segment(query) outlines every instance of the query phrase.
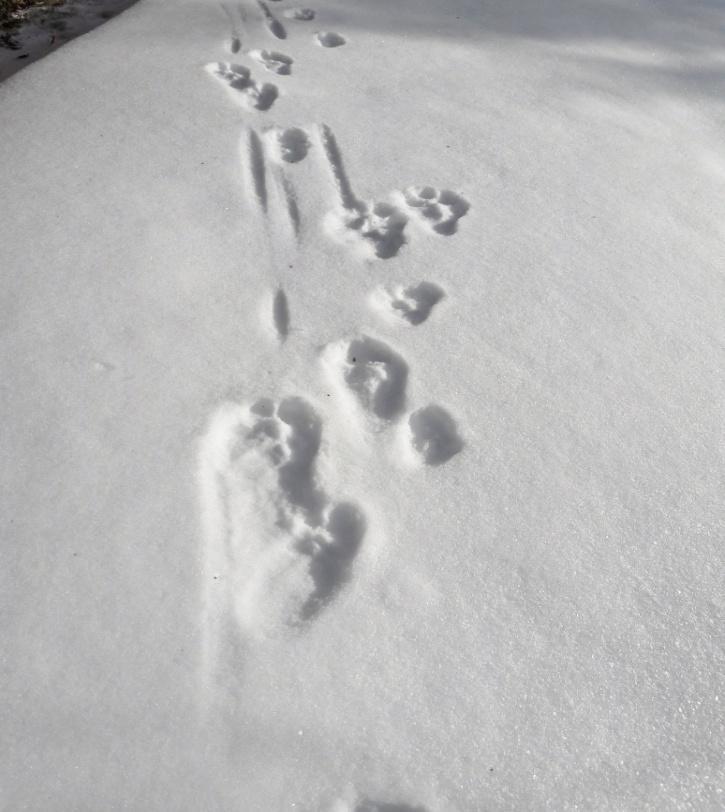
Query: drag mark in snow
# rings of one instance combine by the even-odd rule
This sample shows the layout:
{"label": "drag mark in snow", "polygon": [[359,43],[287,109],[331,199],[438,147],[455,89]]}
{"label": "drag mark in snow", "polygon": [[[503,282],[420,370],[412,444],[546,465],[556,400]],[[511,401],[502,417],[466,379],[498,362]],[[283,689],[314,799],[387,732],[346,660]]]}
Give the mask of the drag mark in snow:
{"label": "drag mark in snow", "polygon": [[273,319],[275,327],[279,339],[283,344],[288,336],[290,328],[290,316],[288,299],[283,289],[279,287],[275,294],[273,302]]}
{"label": "drag mark in snow", "polygon": [[340,47],[346,43],[346,39],[341,35],[335,32],[318,32],[315,36],[315,40],[321,47],[330,48]]}
{"label": "drag mark in snow", "polygon": [[240,65],[223,62],[216,62],[206,65],[207,70],[234,92],[236,98],[241,98],[246,105],[264,112],[272,106],[278,95],[278,90],[276,86],[270,83],[259,84],[252,79],[249,69]]}
{"label": "drag mark in snow", "polygon": [[332,601],[352,575],[352,568],[366,531],[366,517],[354,503],[332,501],[321,487],[316,470],[322,435],[322,422],[313,407],[301,397],[287,397],[278,404],[265,397],[248,406],[228,402],[214,414],[200,448],[200,480],[204,521],[206,571],[214,586],[207,590],[205,611],[206,627],[207,674],[214,667],[219,645],[218,635],[226,620],[232,619],[247,638],[277,635],[311,621]]}
{"label": "drag mark in snow", "polygon": [[265,0],[257,0],[259,7],[264,15],[266,24],[270,32],[278,39],[286,39],[287,35],[286,31],[283,25],[275,16],[264,1]]}
{"label": "drag mark in snow", "polygon": [[447,411],[440,406],[433,404],[415,411],[411,414],[408,421],[411,435],[411,440],[413,447],[426,465],[436,466],[446,462],[463,449],[463,442],[459,434],[456,422]]}
{"label": "drag mark in snow", "polygon": [[402,198],[406,207],[418,217],[420,221],[435,233],[446,236],[453,235],[457,230],[459,220],[468,212],[470,205],[462,196],[450,190],[439,190],[431,186],[411,187],[402,192]]}
{"label": "drag mark in snow", "polygon": [[296,192],[291,180],[287,177],[283,171],[280,171],[280,179],[286,203],[287,213],[296,238],[299,234],[300,224],[300,216]]}
{"label": "drag mark in snow", "polygon": [[266,171],[264,148],[262,141],[256,131],[251,129],[248,135],[248,157],[249,169],[255,196],[259,204],[265,213],[267,212],[268,198],[267,194]]}
{"label": "drag mark in snow", "polygon": [[380,288],[373,293],[372,302],[377,309],[390,313],[414,326],[418,326],[427,320],[433,308],[445,295],[444,290],[436,284],[424,281],[412,286],[407,287],[399,286],[391,290]]}
{"label": "drag mark in snow", "polygon": [[231,30],[230,41],[230,50],[232,54],[236,54],[241,50],[242,44],[242,38],[240,30],[236,23],[232,14],[226,4],[220,3],[221,7],[229,20]]}
{"label": "drag mark in snow", "polygon": [[377,201],[367,202],[359,200],[354,193],[343,163],[342,155],[333,132],[329,126],[323,124],[320,128],[321,142],[340,198],[341,210],[332,212],[328,218],[330,233],[344,242],[351,242],[363,247],[366,253],[372,252],[375,257],[386,259],[395,256],[406,241],[404,231],[408,218],[394,205],[385,201]]}
{"label": "drag mark in snow", "polygon": [[354,194],[344,166],[341,152],[334,134],[329,126],[323,124],[320,128],[321,140],[340,198],[343,209],[354,210],[361,203]]}
{"label": "drag mark in snow", "polygon": [[279,52],[266,50],[252,50],[248,54],[265,67],[268,71],[273,72],[279,75],[291,75],[292,69],[293,59]]}

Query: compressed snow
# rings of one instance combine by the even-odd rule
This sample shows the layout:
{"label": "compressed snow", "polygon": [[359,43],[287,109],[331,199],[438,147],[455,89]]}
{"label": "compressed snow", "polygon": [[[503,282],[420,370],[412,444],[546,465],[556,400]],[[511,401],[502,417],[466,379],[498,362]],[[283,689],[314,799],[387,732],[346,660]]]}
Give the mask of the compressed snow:
{"label": "compressed snow", "polygon": [[723,429],[724,355],[722,9],[709,3],[529,1],[319,0],[312,22],[291,3],[142,0],[115,19],[0,84],[1,267],[4,271],[2,612],[5,619],[2,790],[7,809],[427,810],[721,809],[724,780]]}

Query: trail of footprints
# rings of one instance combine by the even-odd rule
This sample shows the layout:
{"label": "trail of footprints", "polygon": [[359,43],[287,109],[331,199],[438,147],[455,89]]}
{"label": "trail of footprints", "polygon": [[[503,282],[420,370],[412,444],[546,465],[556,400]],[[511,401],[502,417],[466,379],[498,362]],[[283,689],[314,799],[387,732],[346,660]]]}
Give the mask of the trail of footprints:
{"label": "trail of footprints", "polygon": [[[271,83],[259,83],[252,78],[250,69],[243,65],[219,61],[210,63],[206,66],[208,71],[235,92],[235,96],[244,106],[254,108],[264,112],[269,110],[279,96],[279,88]],[[243,55],[243,46],[248,37],[247,30],[250,25],[248,11],[240,1],[235,10],[223,2],[221,6],[229,24],[229,50],[233,56]],[[269,71],[280,76],[288,76],[292,74],[293,59],[282,52],[261,48],[247,50],[246,55]],[[256,0],[256,9],[262,24],[270,35],[278,40],[286,40],[288,35],[286,26],[264,0]],[[346,40],[341,34],[329,31],[317,31],[313,36],[315,43],[325,48],[336,48],[345,44]],[[315,11],[309,8],[298,7],[288,9],[283,12],[285,18],[298,22],[308,22],[315,19]]]}
{"label": "trail of footprints", "polygon": [[[323,440],[323,421],[316,407],[304,397],[290,396],[276,402],[264,397],[249,404],[224,403],[213,415],[201,446],[200,459],[208,561],[216,567],[207,596],[207,618],[233,617],[238,628],[249,640],[304,629],[326,609],[353,576],[355,560],[364,542],[367,522],[364,510],[352,500],[325,492],[316,466]],[[242,142],[242,155],[250,197],[274,242],[285,228],[293,245],[306,233],[294,181],[294,166],[314,155],[319,168],[325,168],[333,190],[330,210],[322,219],[324,233],[366,261],[393,259],[409,241],[411,226],[436,237],[453,237],[471,206],[457,191],[419,185],[391,192],[377,200],[363,200],[355,193],[335,133],[327,124],[310,127],[246,127]],[[437,403],[411,409],[408,396],[409,365],[400,352],[374,336],[361,335],[327,345],[320,356],[324,368],[347,396],[362,423],[384,437],[390,428],[403,435],[412,460],[433,469],[449,462],[465,448],[456,419]],[[284,53],[265,47],[249,47],[253,20],[275,40],[287,40],[287,27],[263,0],[255,0],[250,7],[221,5],[229,21],[229,51],[238,59],[245,56],[266,71],[280,77],[291,76],[296,61]],[[418,328],[432,319],[447,293],[433,281],[377,287],[370,295],[369,304],[382,319],[401,328]],[[246,109],[267,113],[281,95],[276,84],[255,79],[249,66],[220,60],[205,66]],[[281,348],[290,338],[293,319],[288,293],[279,284],[269,298],[269,323]],[[330,50],[344,45],[347,39],[334,31],[313,31],[313,43]],[[294,23],[315,20],[314,9],[297,7],[282,10],[281,16]],[[418,807],[366,801],[357,810],[412,810]]]}

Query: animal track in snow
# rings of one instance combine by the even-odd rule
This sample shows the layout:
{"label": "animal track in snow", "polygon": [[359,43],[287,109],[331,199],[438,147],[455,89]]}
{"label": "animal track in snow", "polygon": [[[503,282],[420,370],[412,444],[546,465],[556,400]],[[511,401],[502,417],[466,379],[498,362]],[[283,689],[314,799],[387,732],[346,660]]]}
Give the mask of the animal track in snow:
{"label": "animal track in snow", "polygon": [[280,341],[284,342],[289,335],[290,325],[290,316],[288,299],[283,289],[280,287],[276,292],[273,301],[273,320],[276,331]]}
{"label": "animal track in snow", "polygon": [[[226,4],[221,3],[221,6],[229,21],[231,30],[229,47],[232,54],[236,54],[241,50],[242,44],[242,38],[240,28],[235,20],[233,15]],[[242,16],[240,11],[240,17]]]}
{"label": "animal track in snow", "polygon": [[292,69],[293,59],[279,52],[266,50],[252,50],[248,54],[261,64],[268,70],[279,75],[291,75]]}
{"label": "animal track in snow", "polygon": [[419,325],[426,321],[435,305],[445,296],[445,291],[437,285],[425,281],[409,287],[398,286],[391,291],[380,287],[373,295],[373,305],[387,311],[415,326]]}
{"label": "animal track in snow", "polygon": [[272,106],[278,95],[278,90],[276,86],[270,83],[259,84],[252,80],[249,69],[240,65],[223,62],[217,62],[206,65],[208,71],[234,91],[238,91],[239,95],[247,105],[262,111],[266,111]]}
{"label": "animal track in snow", "polygon": [[376,257],[386,259],[395,256],[406,241],[404,232],[407,221],[405,214],[393,205],[385,201],[367,202],[359,200],[354,193],[345,169],[340,150],[333,132],[326,124],[320,128],[321,139],[326,157],[331,170],[340,199],[341,209],[333,212],[327,217],[332,234],[345,242],[358,243],[368,254],[371,250]]}
{"label": "animal track in snow", "polygon": [[266,168],[263,142],[255,130],[251,129],[248,134],[248,161],[250,174],[255,196],[263,211],[267,212],[268,199],[266,177]]}
{"label": "animal track in snow", "polygon": [[283,12],[284,16],[287,18],[299,21],[312,21],[315,17],[315,11],[309,8],[293,8]]}
{"label": "animal track in snow", "polygon": [[289,219],[296,237],[299,233],[300,225],[300,216],[296,192],[291,180],[281,171],[279,175],[284,196]]}
{"label": "animal track in snow", "polygon": [[342,224],[348,231],[358,235],[363,239],[371,243],[375,254],[378,258],[385,259],[395,256],[405,242],[404,230],[408,219],[393,205],[385,201],[378,201],[369,203],[361,202],[352,210],[346,210],[342,218]]}
{"label": "animal track in snow", "polygon": [[455,192],[448,190],[438,190],[431,186],[410,187],[401,194],[406,206],[413,212],[416,213],[421,221],[436,233],[447,236],[457,233],[458,221],[468,212],[470,205],[466,200]]}
{"label": "animal track in snow", "polygon": [[276,140],[277,152],[281,160],[290,163],[296,163],[302,160],[307,156],[310,146],[310,142],[308,134],[302,128],[295,127],[285,129],[276,131]]}
{"label": "animal track in snow", "polygon": [[334,374],[342,379],[364,409],[383,421],[392,421],[405,410],[407,381],[409,369],[404,358],[382,341],[364,335],[349,342],[332,345],[328,348],[327,357]]}
{"label": "animal track in snow", "polygon": [[349,210],[355,209],[360,203],[353,191],[343,163],[342,155],[333,132],[328,125],[321,125],[320,134],[325,154],[333,176],[343,208]]}
{"label": "animal track in snow", "polygon": [[438,405],[430,405],[413,412],[410,416],[408,421],[411,434],[411,443],[426,465],[436,466],[446,462],[462,450],[464,444],[458,433],[457,424],[447,411]]}
{"label": "animal track in snow", "polygon": [[[321,443],[322,423],[314,408],[301,397],[287,397],[277,405],[266,397],[249,406],[228,403],[215,414],[202,446],[201,470],[207,540],[207,559],[215,567],[223,604],[232,610],[241,629],[252,636],[270,634],[314,620],[348,580],[366,530],[366,518],[353,503],[333,502],[320,486],[315,468]],[[219,594],[215,594],[215,607],[207,607],[207,616],[219,617]]]}
{"label": "animal track in snow", "polygon": [[278,39],[286,39],[287,35],[286,31],[283,25],[275,16],[263,0],[258,0],[258,4],[265,18],[266,25],[271,33]]}
{"label": "animal track in snow", "polygon": [[318,32],[315,36],[316,42],[321,46],[327,48],[332,48],[339,47],[346,44],[346,39],[341,35],[335,32]]}

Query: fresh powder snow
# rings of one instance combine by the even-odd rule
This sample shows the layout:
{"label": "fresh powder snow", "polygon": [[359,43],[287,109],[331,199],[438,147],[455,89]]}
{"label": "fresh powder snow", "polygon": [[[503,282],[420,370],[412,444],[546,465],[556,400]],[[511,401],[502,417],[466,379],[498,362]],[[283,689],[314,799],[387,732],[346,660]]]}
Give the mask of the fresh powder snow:
{"label": "fresh powder snow", "polygon": [[3,681],[0,807],[10,810],[233,810],[237,812],[482,812],[486,810],[722,810],[725,805],[725,6],[713,0],[313,0],[143,0],[0,83],[0,267],[2,271]]}

